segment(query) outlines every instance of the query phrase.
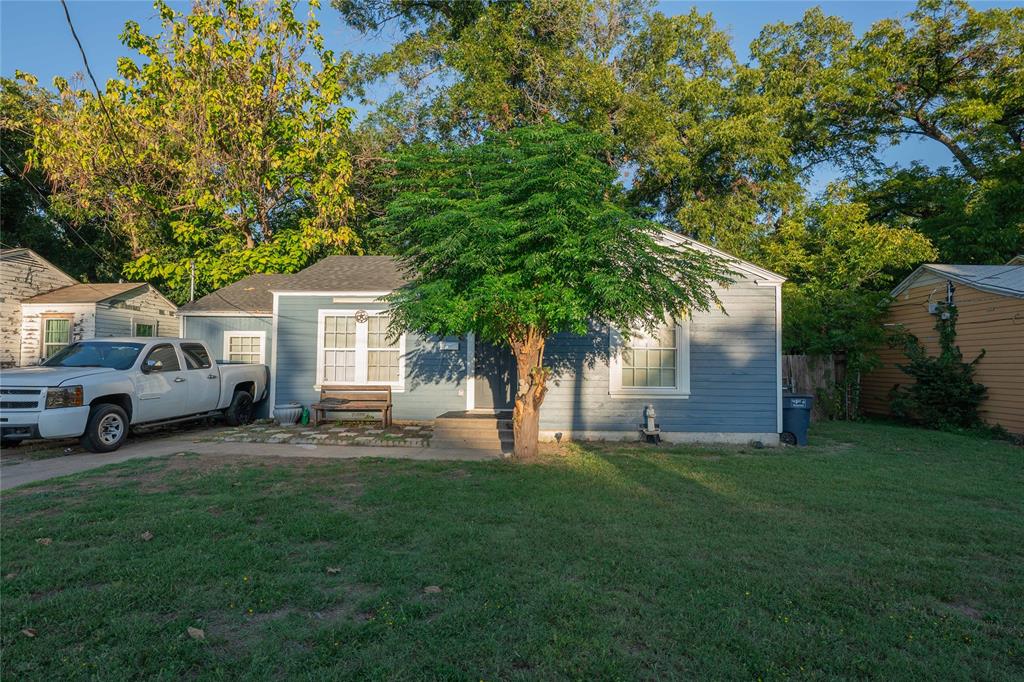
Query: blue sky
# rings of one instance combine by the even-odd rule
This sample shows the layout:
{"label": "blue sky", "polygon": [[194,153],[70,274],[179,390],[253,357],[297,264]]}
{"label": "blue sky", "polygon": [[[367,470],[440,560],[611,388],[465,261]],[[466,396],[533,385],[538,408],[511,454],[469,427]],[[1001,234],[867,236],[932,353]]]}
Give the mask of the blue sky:
{"label": "blue sky", "polygon": [[[34,74],[46,85],[56,76],[68,77],[83,71],[81,58],[69,32],[60,3],[56,0],[0,0],[0,73],[11,77],[17,69]],[[858,2],[808,2],[769,0],[723,1],[713,2],[660,2],[659,9],[667,14],[685,13],[695,6],[702,12],[712,12],[718,24],[732,34],[735,52],[742,58],[746,58],[748,45],[766,23],[797,20],[807,9],[819,4],[829,13],[839,15],[852,22],[856,31],[862,32],[878,19],[904,15],[913,8],[913,3],[862,0]],[[155,13],[149,0],[71,0],[69,4],[73,19],[95,75],[101,84],[114,75],[116,58],[127,52],[116,39],[126,21],[135,20],[144,26],[156,24]],[[376,36],[361,36],[345,26],[336,12],[324,1],[320,16],[327,44],[337,51],[370,52],[384,50],[397,36],[386,31]],[[948,164],[951,158],[945,148],[929,140],[911,140],[887,152],[888,160],[906,164],[916,160],[935,166]],[[835,174],[829,169],[821,169],[812,183],[815,189],[821,189]],[[977,7],[1008,6],[1020,3],[979,3]],[[188,2],[171,2],[178,9],[187,10]]]}

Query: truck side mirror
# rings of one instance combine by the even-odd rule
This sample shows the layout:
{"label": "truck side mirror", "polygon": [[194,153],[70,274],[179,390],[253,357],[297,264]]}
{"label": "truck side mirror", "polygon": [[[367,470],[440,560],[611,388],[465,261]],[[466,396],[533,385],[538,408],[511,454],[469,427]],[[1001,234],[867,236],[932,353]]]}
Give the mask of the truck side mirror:
{"label": "truck side mirror", "polygon": [[147,359],[144,364],[142,369],[144,373],[157,372],[162,371],[163,367],[162,361],[155,359]]}

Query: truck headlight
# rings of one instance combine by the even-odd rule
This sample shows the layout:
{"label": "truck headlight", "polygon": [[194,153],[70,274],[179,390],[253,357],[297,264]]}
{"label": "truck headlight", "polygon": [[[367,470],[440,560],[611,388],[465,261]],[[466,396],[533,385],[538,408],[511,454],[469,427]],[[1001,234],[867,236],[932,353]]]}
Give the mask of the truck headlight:
{"label": "truck headlight", "polygon": [[46,405],[46,409],[59,408],[78,407],[83,405],[83,388],[80,384],[75,386],[61,387],[52,387],[47,390]]}

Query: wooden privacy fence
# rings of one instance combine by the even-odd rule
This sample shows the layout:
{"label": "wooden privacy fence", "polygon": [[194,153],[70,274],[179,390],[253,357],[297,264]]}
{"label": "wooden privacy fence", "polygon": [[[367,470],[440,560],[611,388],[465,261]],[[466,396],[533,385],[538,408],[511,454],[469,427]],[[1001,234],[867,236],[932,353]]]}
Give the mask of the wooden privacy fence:
{"label": "wooden privacy fence", "polygon": [[782,379],[784,388],[792,393],[813,395],[815,399],[811,417],[815,421],[832,417],[849,418],[852,411],[851,398],[845,384],[845,365],[844,358],[835,356],[782,355]]}

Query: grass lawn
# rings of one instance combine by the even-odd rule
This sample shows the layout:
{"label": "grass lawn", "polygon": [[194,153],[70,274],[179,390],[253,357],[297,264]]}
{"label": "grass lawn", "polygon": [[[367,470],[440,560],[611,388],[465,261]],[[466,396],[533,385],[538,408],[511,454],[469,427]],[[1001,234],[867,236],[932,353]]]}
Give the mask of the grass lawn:
{"label": "grass lawn", "polygon": [[[137,461],[4,494],[2,507],[2,675],[4,679],[237,677],[530,679],[541,678],[839,678],[1019,679],[1024,673],[1024,450],[1002,443],[884,425],[826,424],[812,432],[813,448],[775,451],[717,447],[570,446],[532,462],[444,463],[369,460],[292,462],[187,456]],[[201,628],[205,639],[190,638],[187,627]]]}

